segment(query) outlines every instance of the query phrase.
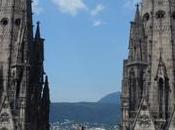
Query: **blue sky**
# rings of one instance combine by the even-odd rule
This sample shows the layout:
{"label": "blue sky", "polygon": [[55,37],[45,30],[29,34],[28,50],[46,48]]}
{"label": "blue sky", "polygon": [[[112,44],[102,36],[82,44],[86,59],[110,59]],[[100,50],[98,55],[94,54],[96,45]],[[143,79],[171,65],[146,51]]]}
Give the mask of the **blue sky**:
{"label": "blue sky", "polygon": [[42,35],[45,39],[45,70],[49,77],[51,92],[51,100],[54,102],[69,102],[92,101],[96,101],[107,94],[113,92],[120,91],[121,87],[122,71],[122,65],[123,59],[127,57],[127,53],[130,22],[134,14],[136,0],[39,0],[35,0],[34,5],[34,22],[40,19],[41,25],[41,29]]}

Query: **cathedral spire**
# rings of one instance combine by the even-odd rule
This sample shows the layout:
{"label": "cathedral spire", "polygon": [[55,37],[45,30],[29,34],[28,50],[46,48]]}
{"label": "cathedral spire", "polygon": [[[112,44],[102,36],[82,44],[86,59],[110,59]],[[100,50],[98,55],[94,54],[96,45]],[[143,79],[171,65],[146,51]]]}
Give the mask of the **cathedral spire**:
{"label": "cathedral spire", "polygon": [[[136,25],[138,28],[138,26],[141,21],[140,22],[141,19],[139,7],[138,3],[136,6],[136,9],[134,21],[131,21],[131,28],[130,35],[130,39],[131,41],[136,28]],[[132,42],[130,42],[129,47],[130,48],[134,47],[133,46]]]}
{"label": "cathedral spire", "polygon": [[136,10],[134,22],[136,23],[140,23],[141,21],[141,17],[139,8],[139,4],[137,2],[136,9]]}
{"label": "cathedral spire", "polygon": [[143,45],[142,44],[144,43],[140,43],[143,41],[143,29],[141,17],[138,3],[136,6],[136,10],[135,17],[133,22],[131,22],[131,30],[130,35],[129,50],[129,54],[130,52],[129,57],[130,57],[129,59],[133,61],[133,60],[135,61],[142,60],[142,49]]}
{"label": "cathedral spire", "polygon": [[[135,129],[140,130],[144,128],[143,125],[148,126],[146,130],[175,130],[175,125],[167,125],[174,123],[170,119],[174,118],[175,86],[174,88],[175,76],[175,49],[174,45],[175,37],[174,38],[175,31],[174,20],[175,8],[173,0],[141,0],[142,4],[140,9],[138,5],[137,6],[135,16],[131,26],[129,50],[129,54],[128,59],[124,60],[124,71],[122,83],[123,83],[122,90],[122,107],[123,117],[122,126],[122,130],[128,130]],[[148,106],[146,105],[142,106],[140,102],[144,96],[141,96],[141,93],[146,93],[146,99]],[[134,113],[140,113],[140,108],[148,111],[148,112],[141,112],[142,115],[138,116]],[[129,78],[134,76],[130,75],[133,69],[135,73],[135,78]],[[148,120],[144,117],[150,118],[148,117],[152,118],[148,125]],[[132,124],[139,119],[135,126]],[[149,112],[150,115],[145,114]],[[145,118],[147,121],[144,122]]]}
{"label": "cathedral spire", "polygon": [[49,93],[49,89],[48,76],[45,77],[45,82],[43,90],[43,98],[42,96],[43,101],[47,102],[48,104],[50,102]]}
{"label": "cathedral spire", "polygon": [[35,45],[35,57],[37,62],[42,63],[43,63],[44,59],[44,40],[45,39],[41,38],[40,27],[40,23],[38,20],[35,34],[34,42],[35,40],[34,45],[35,43],[34,47]]}
{"label": "cathedral spire", "polygon": [[41,38],[40,33],[40,22],[38,20],[37,25],[35,36],[35,39],[40,39]]}
{"label": "cathedral spire", "polygon": [[[37,121],[36,116],[41,118],[39,111],[41,103],[41,99],[46,102],[49,97],[48,85],[47,87],[48,81],[46,80],[43,97],[41,97],[41,89],[43,88],[43,81],[42,79],[44,75],[44,67],[43,63],[44,59],[44,39],[40,38],[40,29],[39,22],[37,28],[36,37],[40,39],[35,39],[33,35],[32,6],[32,0],[0,0],[0,22],[1,20],[0,29],[0,47],[1,45],[0,54],[0,107],[1,105],[0,114],[0,119],[5,113],[5,117],[9,117],[5,120],[0,122],[0,129],[17,130],[41,130],[39,124],[43,120]],[[8,97],[6,102],[10,102],[3,105],[6,108],[2,109],[4,97]],[[48,109],[49,106],[45,106],[50,103],[45,103],[44,108],[45,109]],[[46,110],[45,111],[45,117],[49,115]],[[9,107],[5,105],[9,103]],[[3,96],[4,92],[6,96]]]}
{"label": "cathedral spire", "polygon": [[48,76],[46,76],[45,81],[44,88],[43,88],[42,103],[42,109],[43,107],[42,112],[43,112],[42,116],[43,122],[42,123],[43,125],[42,130],[49,130],[50,125],[49,124],[49,115],[46,113],[49,113],[50,109],[50,94],[49,89]]}

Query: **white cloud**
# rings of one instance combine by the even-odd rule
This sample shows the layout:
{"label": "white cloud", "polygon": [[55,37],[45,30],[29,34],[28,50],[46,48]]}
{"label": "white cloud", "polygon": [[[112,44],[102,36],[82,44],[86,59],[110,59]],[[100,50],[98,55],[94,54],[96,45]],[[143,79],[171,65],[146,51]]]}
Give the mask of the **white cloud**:
{"label": "white cloud", "polygon": [[52,0],[53,3],[58,7],[59,11],[61,11],[63,13],[69,14],[73,16],[76,16],[79,12],[83,11],[87,11],[88,14],[93,17],[92,22],[93,26],[96,27],[103,25],[105,23],[101,20],[98,20],[94,18],[106,8],[101,4],[98,4],[94,9],[90,10],[86,4],[85,5],[84,0]]}
{"label": "white cloud", "polygon": [[57,6],[58,8],[61,12],[69,14],[73,16],[77,15],[80,11],[86,10],[88,9],[86,5],[83,1],[84,0],[52,0]]}
{"label": "white cloud", "polygon": [[33,0],[32,6],[33,10],[34,13],[39,14],[41,13],[43,9],[41,8],[39,4],[39,0]]}
{"label": "white cloud", "polygon": [[93,26],[97,27],[100,26],[104,24],[104,22],[100,20],[97,20],[93,21]]}
{"label": "white cloud", "polygon": [[95,9],[94,8],[91,12],[91,16],[95,16],[99,14],[99,13],[105,9],[105,8],[102,4],[98,4]]}

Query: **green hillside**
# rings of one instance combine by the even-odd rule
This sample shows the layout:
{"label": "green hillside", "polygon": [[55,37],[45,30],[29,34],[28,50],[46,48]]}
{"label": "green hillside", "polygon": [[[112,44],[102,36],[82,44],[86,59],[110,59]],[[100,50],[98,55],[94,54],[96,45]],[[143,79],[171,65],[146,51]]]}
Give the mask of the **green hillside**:
{"label": "green hillside", "polygon": [[96,123],[115,124],[120,121],[120,107],[118,104],[96,103],[55,103],[51,104],[51,109],[50,120],[51,122],[55,122],[59,121],[62,122],[66,119],[71,120],[78,122],[83,122]]}
{"label": "green hillside", "polygon": [[70,120],[72,120],[78,122],[100,123],[109,124],[114,124],[119,123],[121,115],[120,108],[120,92],[116,92],[108,95],[104,97],[96,103],[83,102],[77,103],[52,103],[51,105],[50,122],[58,122],[56,121],[62,122],[67,119]]}

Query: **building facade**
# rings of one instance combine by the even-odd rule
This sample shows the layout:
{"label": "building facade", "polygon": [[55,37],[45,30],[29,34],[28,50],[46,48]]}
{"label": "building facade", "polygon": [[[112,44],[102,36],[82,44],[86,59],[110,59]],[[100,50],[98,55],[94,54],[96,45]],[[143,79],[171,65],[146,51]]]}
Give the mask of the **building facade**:
{"label": "building facade", "polygon": [[124,62],[122,88],[122,93],[121,98],[122,102],[121,106],[122,112],[122,130],[175,130],[175,0],[142,0],[141,5],[137,7],[135,17],[131,25],[129,44],[129,53],[128,57]]}
{"label": "building facade", "polygon": [[0,130],[49,130],[49,103],[50,105],[48,79],[45,74],[43,65],[44,59],[44,39],[40,35],[40,27],[38,22],[36,32],[34,37],[33,34],[32,11],[31,4],[33,0],[0,0]]}

